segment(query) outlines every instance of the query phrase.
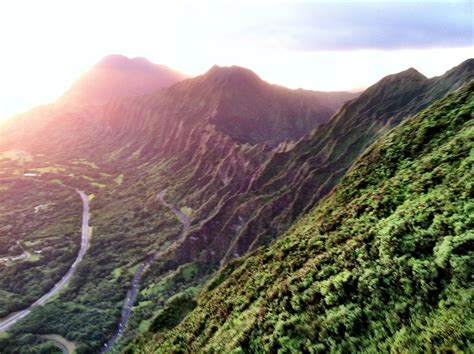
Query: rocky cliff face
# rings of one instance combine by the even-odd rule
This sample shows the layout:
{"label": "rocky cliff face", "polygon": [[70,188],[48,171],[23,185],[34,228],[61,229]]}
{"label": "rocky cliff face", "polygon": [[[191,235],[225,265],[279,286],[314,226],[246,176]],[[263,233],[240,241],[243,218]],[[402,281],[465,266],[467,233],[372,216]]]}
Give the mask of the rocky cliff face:
{"label": "rocky cliff face", "polygon": [[268,242],[286,230],[296,218],[306,211],[329,192],[346,172],[358,156],[377,138],[410,116],[474,78],[474,60],[469,60],[440,77],[428,79],[413,69],[386,77],[365,91],[360,97],[345,104],[329,123],[312,132],[287,151],[280,152],[276,150],[270,151],[266,160],[257,167],[246,190],[221,203],[218,212],[203,221],[200,227],[193,230],[178,251],[178,257],[184,261],[189,261],[197,257],[210,262],[228,261]]}

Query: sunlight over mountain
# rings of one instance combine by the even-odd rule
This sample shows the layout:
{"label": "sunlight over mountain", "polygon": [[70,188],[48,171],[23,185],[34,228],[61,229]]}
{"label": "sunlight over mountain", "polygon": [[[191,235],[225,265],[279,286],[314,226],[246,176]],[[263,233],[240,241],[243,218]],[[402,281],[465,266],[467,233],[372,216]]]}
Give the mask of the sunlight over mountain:
{"label": "sunlight over mountain", "polygon": [[474,347],[473,331],[474,193],[474,46],[472,1],[338,0],[175,1],[127,0],[10,0],[0,2],[0,297],[0,353],[43,354],[296,353],[469,353]]}

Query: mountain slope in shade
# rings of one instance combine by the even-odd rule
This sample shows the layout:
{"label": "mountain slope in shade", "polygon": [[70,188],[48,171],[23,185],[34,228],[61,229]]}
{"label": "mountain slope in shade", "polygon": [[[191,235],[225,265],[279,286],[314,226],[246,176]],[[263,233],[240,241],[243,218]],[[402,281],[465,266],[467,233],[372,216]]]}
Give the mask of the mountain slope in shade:
{"label": "mountain slope in shade", "polygon": [[239,67],[222,67],[214,66],[207,73],[178,83],[153,95],[133,99],[115,100],[105,107],[99,121],[104,129],[102,133],[121,137],[125,139],[133,139],[138,134],[147,136],[141,143],[149,143],[147,148],[153,148],[156,154],[166,151],[171,152],[181,151],[187,140],[192,134],[215,132],[227,136],[239,143],[275,145],[286,140],[298,139],[316,127],[327,122],[333,113],[345,102],[359,94],[343,92],[319,92],[300,90],[292,90],[267,83],[250,70]]}
{"label": "mountain slope in shade", "polygon": [[[215,66],[205,74],[176,84],[152,94],[136,97],[117,97],[100,106],[88,106],[89,99],[79,96],[74,101],[81,104],[69,105],[61,101],[44,114],[36,115],[36,111],[15,118],[0,130],[2,137],[2,149],[13,148],[54,153],[64,154],[68,149],[75,153],[87,154],[91,147],[108,150],[136,141],[140,146],[134,146],[135,150],[142,149],[153,155],[172,154],[182,151],[194,138],[198,139],[210,133],[223,134],[238,143],[263,144],[274,146],[286,140],[298,139],[316,127],[327,122],[333,113],[345,102],[358,94],[343,92],[317,92],[301,90],[292,90],[266,83],[250,70],[238,67],[222,68]],[[74,94],[74,89],[66,97]],[[97,140],[102,143],[97,147]]]}
{"label": "mountain slope in shade", "polygon": [[460,90],[408,120],[375,142],[361,157],[331,194],[294,225],[286,235],[268,247],[230,264],[211,280],[199,297],[197,307],[177,326],[172,312],[176,304],[172,302],[157,318],[152,326],[158,334],[143,337],[128,348],[127,353],[209,352],[357,352],[467,352],[472,345],[472,289],[474,285],[471,273],[473,255],[472,228],[473,187],[472,182],[474,135],[474,81]]}
{"label": "mountain slope in shade", "polygon": [[114,98],[139,96],[153,93],[161,89],[172,85],[189,77],[163,65],[154,64],[144,58],[129,58],[119,55],[112,55],[105,57],[75,82],[61,99],[61,101],[68,102],[74,102],[95,104],[102,103]]}
{"label": "mountain slope in shade", "polygon": [[[251,181],[242,192],[227,199],[225,203],[220,202],[219,211],[203,220],[199,228],[193,230],[177,252],[178,256],[183,262],[198,258],[213,262],[227,261],[254,249],[268,242],[286,230],[293,221],[310,208],[333,188],[355,160],[369,144],[408,117],[418,112],[436,100],[474,78],[474,60],[469,60],[439,77],[428,79],[413,69],[388,76],[369,88],[359,97],[345,104],[328,124],[321,127],[302,139],[292,149],[282,151],[276,150],[270,153],[270,157],[261,165],[252,177]],[[177,199],[189,204],[193,207],[198,207],[182,193]],[[191,189],[191,181],[185,181],[182,190]],[[211,200],[214,192],[203,191]]]}
{"label": "mountain slope in shade", "polygon": [[238,66],[226,67],[213,66],[207,73],[200,77],[183,83],[172,88],[169,92],[182,97],[188,102],[205,101],[213,108],[205,114],[209,115],[208,122],[216,127],[216,129],[230,136],[235,140],[244,143],[264,143],[275,145],[285,140],[296,140],[318,126],[327,122],[332,115],[345,102],[358,96],[357,94],[346,92],[321,92],[302,90],[292,90],[279,86],[269,84],[258,77],[254,72]]}

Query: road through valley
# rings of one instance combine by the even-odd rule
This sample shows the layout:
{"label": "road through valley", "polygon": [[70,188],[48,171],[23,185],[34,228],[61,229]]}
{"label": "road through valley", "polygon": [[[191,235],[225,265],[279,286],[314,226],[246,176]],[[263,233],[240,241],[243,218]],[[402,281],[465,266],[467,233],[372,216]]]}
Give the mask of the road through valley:
{"label": "road through valley", "polygon": [[[134,274],[132,279],[130,288],[127,293],[126,299],[125,299],[121,314],[121,319],[117,328],[113,335],[102,348],[101,353],[104,353],[111,349],[112,347],[122,334],[126,326],[132,311],[133,306],[136,300],[139,287],[139,281],[142,276],[151,263],[167,251],[161,251],[147,257],[140,265]],[[189,228],[190,222],[186,215],[177,208],[164,200],[165,191],[161,191],[157,196],[157,200],[164,206],[172,210],[179,219],[182,224],[181,231],[177,234],[176,239],[179,239],[186,231]]]}
{"label": "road through valley", "polygon": [[76,189],[76,192],[80,195],[83,205],[82,213],[81,246],[78,255],[66,274],[46,293],[27,308],[23,310],[10,315],[1,321],[0,322],[0,333],[5,331],[20,320],[27,316],[36,306],[44,304],[63,289],[69,281],[83,258],[89,246],[89,200],[86,194],[82,191]]}

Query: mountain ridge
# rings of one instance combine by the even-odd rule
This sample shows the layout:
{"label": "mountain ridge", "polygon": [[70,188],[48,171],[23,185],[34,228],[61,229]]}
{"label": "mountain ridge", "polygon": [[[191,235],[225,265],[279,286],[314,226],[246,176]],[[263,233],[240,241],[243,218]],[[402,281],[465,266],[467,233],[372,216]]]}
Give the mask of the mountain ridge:
{"label": "mountain ridge", "polygon": [[[469,231],[473,220],[464,213],[472,200],[472,184],[467,182],[471,178],[473,133],[474,80],[410,119],[377,140],[365,151],[332,193],[300,220],[283,236],[268,246],[230,263],[208,282],[194,303],[185,296],[170,301],[151,327],[154,331],[143,335],[126,348],[125,353],[157,352],[244,351],[287,352],[336,351],[462,351],[471,345],[468,323],[472,321],[472,281],[469,277],[469,265],[472,258],[472,238]],[[191,307],[178,320],[166,321],[178,305]]]}
{"label": "mountain ridge", "polygon": [[[456,76],[456,82],[447,83],[443,80],[423,81],[413,85],[404,86],[404,74],[396,78],[397,73],[388,80],[383,79],[369,88],[357,98],[345,104],[327,124],[320,127],[303,138],[286,151],[275,150],[269,153],[269,157],[257,169],[240,194],[228,199],[225,203],[221,204],[220,212],[204,222],[200,229],[191,230],[188,238],[177,252],[177,258],[188,261],[201,252],[207,255],[200,258],[214,262],[226,262],[235,257],[246,253],[264,244],[286,230],[291,223],[315,204],[332,189],[358,156],[373,140],[448,92],[449,88],[458,86],[474,77],[474,61],[472,60],[468,70],[462,78]],[[447,72],[449,79],[459,69]],[[209,239],[208,234],[218,235],[213,239]],[[207,254],[210,249],[215,254],[211,257]],[[200,251],[197,245],[204,248]],[[412,83],[409,77],[407,82]]]}
{"label": "mountain ridge", "polygon": [[[148,136],[149,143],[159,138],[154,149],[173,151],[175,143],[170,137],[177,131],[185,132],[188,136],[193,129],[207,130],[206,126],[210,124],[218,131],[241,143],[278,145],[281,141],[298,139],[316,126],[325,123],[340,105],[358,94],[342,92],[329,92],[321,93],[309,91],[292,90],[266,83],[250,70],[238,67],[224,68],[215,66],[203,75],[181,81],[153,93],[149,92],[139,96],[132,95],[127,97],[116,95],[99,106],[91,104],[87,97],[81,97],[81,87],[78,96],[73,95],[74,105],[68,104],[68,99],[50,107],[54,113],[46,116],[35,116],[34,113],[23,115],[24,125],[29,125],[28,129],[22,129],[20,124],[13,119],[7,125],[2,127],[2,144],[15,148],[54,149],[59,145],[69,145],[68,140],[75,141],[75,146],[80,141],[112,140],[128,131],[131,135],[126,139],[133,140],[133,134],[143,133]],[[59,125],[57,131],[51,126],[39,135],[50,136],[34,146],[35,142],[30,136],[39,134],[35,130],[35,124],[40,126],[48,120]],[[15,129],[24,135],[21,139],[17,137],[9,138],[9,132],[15,133]],[[26,142],[27,146],[14,146],[20,141]],[[331,98],[331,103],[326,107],[323,100]],[[65,117],[58,122],[55,116]]]}
{"label": "mountain ridge", "polygon": [[[288,139],[288,129],[294,121],[305,122],[305,114],[328,97],[320,93],[292,90],[261,82],[248,72],[240,73],[227,80],[229,69],[214,68],[215,81],[202,76],[184,80],[158,92],[137,97],[115,98],[102,105],[49,107],[39,129],[25,121],[20,136],[27,147],[16,160],[8,157],[19,155],[9,153],[0,155],[1,176],[12,196],[17,186],[28,186],[29,181],[48,182],[56,194],[63,184],[76,186],[90,193],[94,234],[87,258],[61,298],[41,308],[12,331],[12,339],[0,339],[1,348],[27,348],[34,339],[29,333],[42,334],[57,333],[78,343],[78,350],[96,352],[109,338],[117,326],[135,266],[158,250],[165,252],[143,276],[129,326],[115,347],[118,351],[139,332],[149,327],[159,329],[161,320],[169,312],[168,305],[186,304],[183,309],[192,309],[193,297],[208,278],[222,266],[224,274],[240,263],[238,257],[255,252],[277,239],[316,205],[331,191],[370,144],[395,127],[472,78],[473,68],[469,61],[438,78],[425,80],[415,73],[405,73],[375,86],[365,93],[339,107],[329,107],[335,114],[332,119],[310,131],[310,124],[303,127],[307,134],[300,138]],[[176,218],[158,205],[155,193],[166,189],[167,201],[186,213],[191,222],[189,232],[175,240],[179,227]],[[245,134],[227,123],[244,121],[247,125],[273,120],[278,130],[281,134],[278,139],[270,140],[251,129]],[[5,276],[7,293],[0,292],[0,304],[15,298],[15,307],[26,301],[25,293]],[[24,200],[37,204],[35,192],[22,187]],[[25,277],[38,263],[21,264]],[[61,211],[61,199],[59,195],[53,201]],[[29,231],[24,229],[25,239],[30,244]],[[319,123],[315,114],[311,122]],[[48,202],[46,189],[44,205]]]}
{"label": "mountain ridge", "polygon": [[121,55],[110,55],[103,58],[73,83],[64,95],[58,100],[62,103],[75,103],[102,104],[114,98],[140,96],[153,93],[159,90],[170,86],[189,77],[189,76],[178,72],[166,66],[153,63],[142,57],[130,58]]}

